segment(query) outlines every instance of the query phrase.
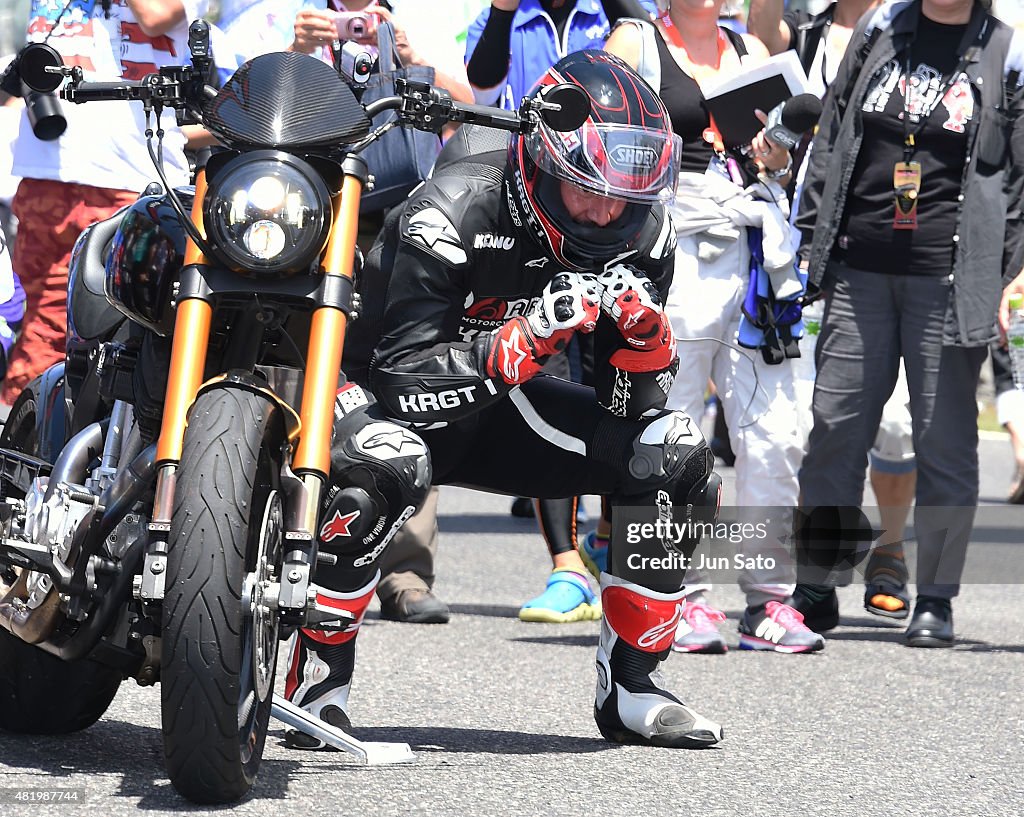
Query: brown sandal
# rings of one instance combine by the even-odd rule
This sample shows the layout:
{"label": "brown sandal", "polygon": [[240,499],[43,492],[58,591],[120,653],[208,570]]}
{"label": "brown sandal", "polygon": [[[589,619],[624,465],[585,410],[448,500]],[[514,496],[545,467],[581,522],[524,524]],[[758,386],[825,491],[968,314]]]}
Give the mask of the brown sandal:
{"label": "brown sandal", "polygon": [[909,576],[905,560],[902,556],[898,556],[875,549],[872,553],[865,569],[865,583],[864,606],[867,611],[875,615],[900,620],[908,618],[910,610],[910,597],[906,586]]}

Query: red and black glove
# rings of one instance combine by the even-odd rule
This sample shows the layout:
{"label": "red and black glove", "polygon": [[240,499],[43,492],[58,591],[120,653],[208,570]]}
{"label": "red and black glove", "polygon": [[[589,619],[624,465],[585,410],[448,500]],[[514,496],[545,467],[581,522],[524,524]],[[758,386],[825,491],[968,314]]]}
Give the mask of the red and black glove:
{"label": "red and black glove", "polygon": [[629,372],[646,372],[661,371],[669,368],[676,356],[676,346],[669,321],[663,310],[661,298],[656,287],[644,273],[624,265],[615,265],[597,277],[602,293],[601,306],[603,313],[613,320],[629,347],[615,352],[610,359],[611,365]]}
{"label": "red and black glove", "polygon": [[575,332],[589,333],[595,330],[601,307],[601,301],[597,280],[593,275],[570,272],[562,272],[555,275],[542,292],[541,297],[526,316],[513,318],[493,333],[493,343],[488,357],[487,372],[490,377],[500,377],[509,385],[518,385],[533,377],[543,366],[549,357],[564,350]]}

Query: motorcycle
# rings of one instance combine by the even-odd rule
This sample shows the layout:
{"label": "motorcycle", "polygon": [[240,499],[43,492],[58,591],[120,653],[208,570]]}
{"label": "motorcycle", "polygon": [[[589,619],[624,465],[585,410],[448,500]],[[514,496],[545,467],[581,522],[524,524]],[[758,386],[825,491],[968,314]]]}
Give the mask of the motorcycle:
{"label": "motorcycle", "polygon": [[[142,104],[147,117],[173,108],[180,124],[202,123],[223,145],[196,174],[194,188],[169,187],[149,130],[148,143],[161,184],[152,184],[134,204],[81,234],[69,268],[67,359],[31,383],[16,401],[0,440],[0,728],[17,733],[58,734],[86,728],[102,716],[124,678],[160,686],[165,763],[171,782],[184,797],[199,803],[231,803],[250,791],[260,766],[271,709],[279,644],[299,626],[341,631],[352,623],[316,603],[315,566],[335,558],[317,550],[318,509],[328,478],[334,402],[360,258],[356,245],[360,195],[372,178],[360,152],[396,125],[438,133],[450,121],[527,132],[542,118],[559,131],[579,127],[590,103],[573,86],[557,86],[516,112],[454,103],[447,93],[424,83],[397,81],[397,95],[364,105],[359,102],[372,60],[366,52],[343,50],[338,67],[295,53],[271,53],[246,62],[218,91],[205,84],[212,64],[208,24],[197,20],[189,28],[190,65],[167,67],[139,81],[89,82],[45,44],[21,63],[24,81],[44,93],[58,89],[69,103],[128,99]],[[373,119],[390,110],[393,120],[374,126]]]}

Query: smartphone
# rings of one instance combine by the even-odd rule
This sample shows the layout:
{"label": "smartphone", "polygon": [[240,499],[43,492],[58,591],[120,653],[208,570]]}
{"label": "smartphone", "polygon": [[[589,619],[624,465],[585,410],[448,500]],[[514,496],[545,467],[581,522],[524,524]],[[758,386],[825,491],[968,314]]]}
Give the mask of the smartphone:
{"label": "smartphone", "polygon": [[345,41],[354,40],[366,36],[369,29],[369,16],[360,12],[337,12],[335,19],[338,40]]}

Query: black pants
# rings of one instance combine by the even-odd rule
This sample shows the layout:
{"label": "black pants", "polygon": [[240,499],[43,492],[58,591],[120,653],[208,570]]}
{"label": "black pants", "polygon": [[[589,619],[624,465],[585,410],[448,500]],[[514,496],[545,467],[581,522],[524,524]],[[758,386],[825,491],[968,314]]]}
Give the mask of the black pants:
{"label": "black pants", "polygon": [[[598,404],[592,388],[541,375],[513,390],[508,396],[466,420],[443,428],[417,432],[427,447],[432,467],[432,485],[452,484],[491,492],[551,499],[587,494],[609,496],[613,510],[621,505],[649,509],[655,519],[661,503],[673,502],[681,505],[694,502],[692,492],[704,489],[711,475],[711,456],[696,425],[681,413],[664,411],[656,416],[636,421],[613,416]],[[336,429],[336,444],[332,452],[332,481],[343,488],[346,483],[345,469],[337,452],[341,440],[352,437],[365,424],[385,421],[378,404],[370,404],[349,415]],[[665,567],[644,574],[639,583],[659,592],[675,592],[681,587],[685,570]],[[344,578],[330,569],[318,571],[318,579],[331,589],[343,590]],[[376,569],[373,561],[360,560],[364,568]],[[617,564],[614,550],[609,553],[609,565]]]}

